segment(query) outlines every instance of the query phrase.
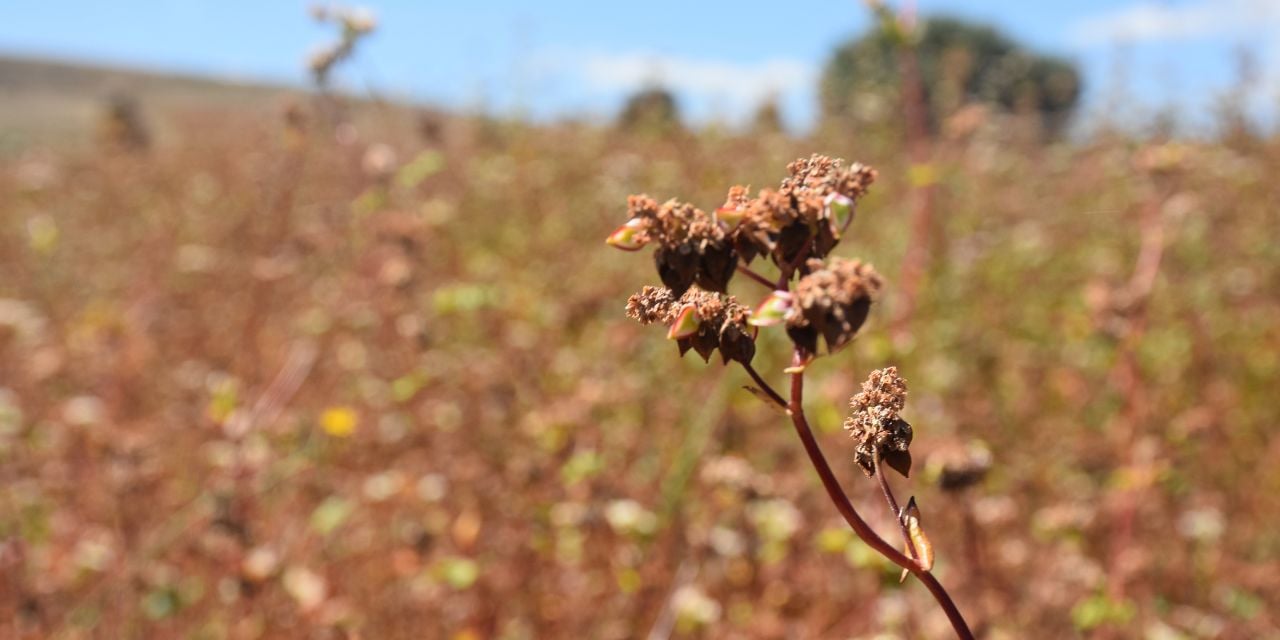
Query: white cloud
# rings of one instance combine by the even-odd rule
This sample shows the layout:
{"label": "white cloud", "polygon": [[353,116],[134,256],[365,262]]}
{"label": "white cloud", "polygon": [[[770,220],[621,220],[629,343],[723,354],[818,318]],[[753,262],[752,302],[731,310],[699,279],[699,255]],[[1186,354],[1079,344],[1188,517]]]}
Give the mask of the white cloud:
{"label": "white cloud", "polygon": [[1192,3],[1175,5],[1145,1],[1087,18],[1077,23],[1072,30],[1075,40],[1086,45],[1116,42],[1144,42],[1194,39],[1233,34],[1280,26],[1280,0],[1202,0]]}
{"label": "white cloud", "polygon": [[554,76],[566,76],[582,90],[589,94],[621,96],[645,87],[657,85],[671,90],[692,108],[695,119],[717,113],[736,119],[745,117],[767,98],[776,97],[785,101],[811,96],[815,91],[819,70],[815,64],[797,59],[775,58],[752,62],[741,62],[719,59],[686,57],[668,54],[641,52],[560,52],[545,52],[535,65],[544,73]]}
{"label": "white cloud", "polygon": [[754,104],[772,94],[782,94],[801,89],[810,89],[816,78],[816,70],[809,63],[793,60],[775,59],[752,63],[739,63],[720,60],[704,60],[657,54],[625,53],[621,54],[599,54],[582,59],[580,70],[583,78],[592,88],[604,91],[626,91],[656,83],[678,92],[708,97],[716,97]]}

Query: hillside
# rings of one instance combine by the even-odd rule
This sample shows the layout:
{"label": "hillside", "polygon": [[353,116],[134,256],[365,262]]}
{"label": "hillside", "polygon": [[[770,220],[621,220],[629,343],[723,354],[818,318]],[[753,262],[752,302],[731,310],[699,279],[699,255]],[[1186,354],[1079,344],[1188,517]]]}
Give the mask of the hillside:
{"label": "hillside", "polygon": [[136,101],[144,115],[159,116],[158,126],[167,127],[167,115],[182,110],[226,109],[255,111],[277,109],[289,98],[302,94],[299,88],[95,65],[88,63],[48,60],[0,55],[0,120],[0,153],[35,144],[73,144],[88,138],[113,97],[124,96]]}

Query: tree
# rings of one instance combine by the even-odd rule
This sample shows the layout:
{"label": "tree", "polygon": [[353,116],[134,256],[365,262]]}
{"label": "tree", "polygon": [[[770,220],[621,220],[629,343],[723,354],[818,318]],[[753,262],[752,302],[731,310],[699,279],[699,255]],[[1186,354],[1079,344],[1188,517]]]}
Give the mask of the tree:
{"label": "tree", "polygon": [[823,116],[860,121],[877,120],[897,111],[896,102],[900,85],[898,48],[904,44],[915,47],[930,125],[935,126],[947,114],[968,102],[983,102],[1004,111],[1039,114],[1047,131],[1056,133],[1066,123],[1081,93],[1079,71],[1068,61],[1031,52],[993,28],[946,16],[926,19],[913,34],[890,28],[877,28],[840,46],[826,65],[821,83]]}
{"label": "tree", "polygon": [[671,92],[661,87],[650,87],[639,91],[629,97],[618,119],[620,126],[626,130],[656,133],[666,133],[679,130],[681,126],[678,106],[675,98]]}

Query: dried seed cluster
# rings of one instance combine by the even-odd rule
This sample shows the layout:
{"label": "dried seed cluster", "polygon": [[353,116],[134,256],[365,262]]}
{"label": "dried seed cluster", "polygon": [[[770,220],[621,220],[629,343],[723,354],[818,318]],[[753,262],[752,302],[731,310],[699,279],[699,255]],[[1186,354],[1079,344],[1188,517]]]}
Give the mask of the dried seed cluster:
{"label": "dried seed cluster", "polygon": [[646,195],[632,195],[628,200],[629,221],[610,236],[609,243],[626,250],[637,250],[652,242],[658,246],[653,256],[662,282],[677,294],[682,294],[694,284],[707,291],[725,293],[740,259],[747,264],[760,255],[768,255],[776,264],[792,266],[808,257],[823,258],[831,251],[852,219],[856,202],[875,179],[876,171],[859,163],[845,168],[840,160],[817,155],[788,164],[789,175],[777,189],[762,189],[756,198],[751,198],[746,187],[731,187],[724,205],[711,214],[674,199],[661,204]]}
{"label": "dried seed cluster", "polygon": [[[872,267],[857,261],[834,259],[829,266],[823,261],[853,217],[854,206],[876,178],[875,170],[860,164],[845,166],[842,160],[816,155],[789,163],[788,174],[777,189],[764,189],[753,199],[745,186],[731,187],[724,205],[709,213],[675,199],[662,203],[642,194],[628,198],[628,221],[608,236],[606,243],[631,252],[655,243],[654,260],[664,288],[647,288],[628,302],[628,314],[644,323],[665,322],[670,328],[669,337],[678,341],[682,353],[692,348],[706,359],[718,348],[725,359],[748,363],[754,354],[755,327],[786,323],[786,330],[803,357],[816,357],[820,335],[832,353],[851,341],[863,323],[883,283]],[[741,263],[765,254],[781,267],[782,278],[776,289],[754,314],[723,295]],[[764,277],[753,273],[756,280],[772,286]],[[787,283],[798,277],[793,289]]]}
{"label": "dried seed cluster", "polygon": [[[748,308],[738,303],[734,297],[692,288],[678,296],[669,288],[646,286],[641,292],[630,297],[626,307],[627,314],[643,324],[687,322],[696,328],[676,338],[681,355],[693,348],[706,362],[718,348],[725,364],[733,360],[747,364],[754,357],[756,329],[746,323],[750,313]],[[687,312],[693,316],[684,317]]]}
{"label": "dried seed cluster", "polygon": [[671,200],[661,205],[648,196],[631,196],[628,200],[628,210],[632,220],[638,221],[638,239],[641,243],[655,242],[658,246],[654,256],[659,275],[665,285],[681,295],[695,283],[707,291],[725,292],[737,263],[737,257],[727,237],[725,226],[718,222],[715,217],[687,203]]}
{"label": "dried seed cluster", "polygon": [[810,259],[805,267],[810,272],[798,281],[793,292],[795,309],[787,318],[787,330],[794,343],[808,354],[816,354],[818,335],[823,336],[829,352],[835,352],[851,341],[867,318],[872,302],[877,299],[883,284],[881,278],[871,265],[857,260],[846,260],[835,258],[825,268],[820,260]]}
{"label": "dried seed cluster", "polygon": [[874,169],[857,163],[845,168],[841,160],[818,155],[805,159],[799,159],[788,165],[789,177],[783,180],[778,190],[763,189],[755,199],[747,199],[745,187],[737,186],[731,188],[722,211],[737,211],[742,219],[733,234],[734,247],[748,264],[758,255],[769,255],[777,264],[791,264],[800,259],[802,253],[809,257],[821,258],[827,255],[839,240],[841,234],[851,221],[856,200],[864,194],[877,175]]}
{"label": "dried seed cluster", "polygon": [[869,477],[874,475],[876,455],[905,476],[909,474],[911,460],[909,450],[913,435],[911,426],[899,415],[905,404],[907,393],[906,381],[899,376],[896,366],[873,371],[862,385],[862,391],[851,398],[850,404],[853,411],[843,425],[855,441],[855,461]]}
{"label": "dried seed cluster", "polygon": [[656,323],[668,323],[673,319],[674,311],[673,307],[680,297],[675,295],[670,289],[663,287],[646,286],[638,293],[629,297],[626,307],[627,316],[638,321],[644,325]]}

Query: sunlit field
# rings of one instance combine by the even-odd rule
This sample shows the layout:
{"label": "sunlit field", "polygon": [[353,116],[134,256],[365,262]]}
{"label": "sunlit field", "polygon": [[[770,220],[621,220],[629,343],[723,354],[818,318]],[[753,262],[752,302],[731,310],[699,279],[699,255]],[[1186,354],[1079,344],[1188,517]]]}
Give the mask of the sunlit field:
{"label": "sunlit field", "polygon": [[[934,569],[979,638],[1280,638],[1280,242],[1280,140],[1224,119],[1212,134],[1184,140],[1100,125],[1070,136],[1046,136],[1011,114],[961,109],[929,133],[929,161],[911,160],[900,121],[853,128],[831,121],[800,137],[766,125],[683,128],[595,122],[540,124],[302,92],[260,99],[256,109],[180,104],[96,105],[93,128],[9,145],[0,156],[0,638],[442,638],[454,640],[565,638],[950,638],[951,627],[926,590],[858,539],[831,505],[784,414],[751,392],[744,369],[679,353],[664,327],[642,327],[623,313],[629,296],[658,281],[649,252],[618,252],[603,240],[627,220],[628,194],[686,200],[710,212],[734,185],[775,188],[790,162],[818,153],[872,165],[880,173],[833,255],[872,262],[886,286],[851,345],[809,365],[805,410],[851,501],[883,537],[901,547],[894,520],[854,460],[853,444],[842,429],[851,397],[872,370],[894,365],[910,383],[913,473],[891,478],[900,498],[916,497],[937,558]],[[754,368],[782,386],[791,351],[782,330],[760,329]],[[751,307],[767,292],[740,276],[729,291]]]}

